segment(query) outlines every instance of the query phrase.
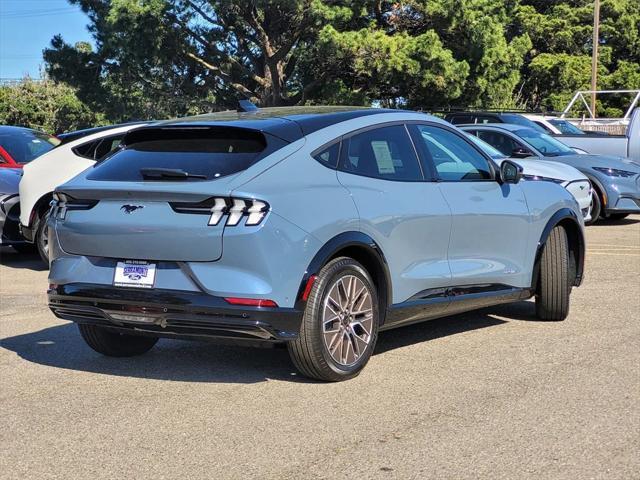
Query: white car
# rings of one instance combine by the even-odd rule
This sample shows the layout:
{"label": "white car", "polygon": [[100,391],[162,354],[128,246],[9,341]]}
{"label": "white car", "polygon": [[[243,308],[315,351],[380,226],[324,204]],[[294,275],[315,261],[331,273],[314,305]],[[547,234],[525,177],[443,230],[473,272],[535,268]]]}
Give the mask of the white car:
{"label": "white car", "polygon": [[136,123],[115,127],[85,136],[65,144],[60,145],[27,164],[23,168],[23,176],[19,184],[20,206],[20,226],[23,236],[29,241],[35,243],[42,258],[48,265],[48,244],[46,222],[41,220],[46,218],[54,189],[93,165],[116,148],[127,131],[146,125],[142,123]]}
{"label": "white car", "polygon": [[[528,160],[525,158],[518,158],[513,160],[523,167],[524,180],[535,180],[550,181],[560,184],[565,188],[575,197],[582,212],[585,223],[591,221],[592,195],[592,188],[589,179],[579,171],[573,167],[555,162],[540,160]],[[499,165],[507,158],[502,153],[492,146],[472,134],[467,134],[469,138],[487,154]]]}

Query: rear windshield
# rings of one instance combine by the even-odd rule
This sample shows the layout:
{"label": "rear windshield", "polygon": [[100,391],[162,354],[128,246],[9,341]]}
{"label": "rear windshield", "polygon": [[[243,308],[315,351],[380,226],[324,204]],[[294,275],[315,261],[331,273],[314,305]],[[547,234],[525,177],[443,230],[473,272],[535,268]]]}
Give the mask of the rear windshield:
{"label": "rear windshield", "polygon": [[0,133],[0,145],[11,157],[16,163],[27,163],[54,148],[60,141],[55,137],[38,131],[26,129],[16,129],[6,132]]}
{"label": "rear windshield", "polygon": [[[123,141],[124,147],[94,166],[87,178],[91,180],[124,181],[160,180],[173,181],[178,179],[170,174],[178,171],[187,174],[182,180],[210,180],[233,174],[245,170],[276,147],[280,148],[284,142],[273,137],[269,138],[271,145],[267,145],[267,139],[261,132],[236,128],[204,127],[202,128],[160,128],[132,131]],[[169,175],[158,175],[157,171],[171,171]]]}

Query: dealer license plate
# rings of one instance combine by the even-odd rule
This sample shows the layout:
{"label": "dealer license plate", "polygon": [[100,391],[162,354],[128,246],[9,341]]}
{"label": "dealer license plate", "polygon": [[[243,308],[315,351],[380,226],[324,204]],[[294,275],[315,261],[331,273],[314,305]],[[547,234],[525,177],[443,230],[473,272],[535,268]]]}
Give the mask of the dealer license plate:
{"label": "dealer license plate", "polygon": [[146,288],[153,288],[155,279],[156,269],[156,264],[143,261],[135,261],[125,261],[117,262],[113,283],[114,286],[123,287]]}

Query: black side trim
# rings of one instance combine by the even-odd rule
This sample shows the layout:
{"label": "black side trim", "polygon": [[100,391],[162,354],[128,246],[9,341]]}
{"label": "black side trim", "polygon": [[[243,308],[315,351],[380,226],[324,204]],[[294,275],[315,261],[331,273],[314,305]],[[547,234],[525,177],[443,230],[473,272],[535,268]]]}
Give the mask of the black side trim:
{"label": "black side trim", "polygon": [[301,299],[305,287],[310,277],[317,274],[326,263],[339,251],[349,247],[360,247],[365,249],[376,261],[384,276],[386,293],[386,305],[392,304],[392,287],[388,264],[381,249],[371,237],[361,232],[352,231],[341,233],[330,240],[317,252],[306,270],[300,283],[295,309],[303,312],[305,303]]}
{"label": "black side trim", "polygon": [[386,322],[382,330],[419,322],[426,320],[460,313],[485,307],[527,299],[533,295],[533,290],[526,288],[517,288],[499,284],[482,284],[425,290],[405,302],[393,305],[388,309]]}
{"label": "black side trim", "polygon": [[[574,235],[577,242],[575,256],[575,275],[574,286],[578,286],[582,283],[584,270],[585,242],[583,229],[581,227],[580,221],[574,211],[568,208],[563,208],[555,213],[549,220],[543,230],[537,247],[532,278],[531,288],[534,292],[537,287],[539,272],[540,261],[543,247],[547,240],[553,228],[563,222],[571,222],[574,228],[572,232],[567,231],[567,235]],[[571,236],[569,239],[571,248]]]}

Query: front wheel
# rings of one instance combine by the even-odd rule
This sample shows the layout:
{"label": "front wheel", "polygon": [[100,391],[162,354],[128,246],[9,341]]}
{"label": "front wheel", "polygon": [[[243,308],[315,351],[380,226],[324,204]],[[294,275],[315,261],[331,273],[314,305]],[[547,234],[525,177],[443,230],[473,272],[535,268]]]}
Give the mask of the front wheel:
{"label": "front wheel", "polygon": [[378,301],[376,288],[368,272],[355,260],[344,256],[330,261],[319,273],[308,299],[298,338],[288,343],[289,353],[296,368],[305,376],[324,381],[339,381],[352,378],[359,374],[373,353],[377,339],[379,322]]}
{"label": "front wheel", "polygon": [[585,222],[585,225],[593,225],[599,219],[602,209],[602,203],[598,194],[594,189],[592,195],[592,199],[590,207],[590,213],[591,217],[589,221]]}
{"label": "front wheel", "polygon": [[104,355],[114,357],[126,357],[140,355],[149,351],[157,342],[159,338],[143,336],[125,334],[110,330],[99,326],[86,324],[77,324],[81,335],[86,343],[94,350]]}
{"label": "front wheel", "polygon": [[543,248],[539,268],[539,277],[535,301],[536,309],[536,315],[543,320],[563,320],[568,316],[571,287],[568,240],[564,228],[556,225],[551,232]]}

